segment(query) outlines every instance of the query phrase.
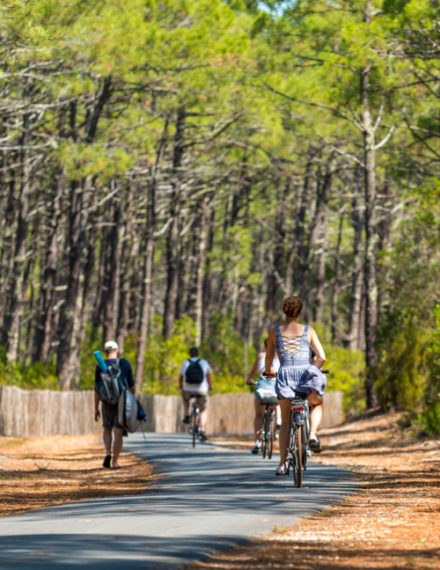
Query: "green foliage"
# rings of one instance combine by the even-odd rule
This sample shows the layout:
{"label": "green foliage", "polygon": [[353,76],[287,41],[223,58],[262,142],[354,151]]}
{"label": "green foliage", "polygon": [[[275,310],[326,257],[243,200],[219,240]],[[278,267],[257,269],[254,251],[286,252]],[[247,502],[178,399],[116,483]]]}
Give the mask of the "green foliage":
{"label": "green foliage", "polygon": [[195,344],[196,332],[195,325],[191,318],[185,317],[175,322],[174,329],[172,334],[169,339],[164,340],[161,333],[162,327],[162,318],[155,316],[153,324],[153,332],[149,337],[147,349],[145,355],[145,363],[142,384],[142,391],[148,393],[174,395],[178,395],[178,378],[180,367],[183,361],[188,358],[188,354],[189,348]]}
{"label": "green foliage", "polygon": [[440,434],[440,394],[438,399],[430,405],[419,414],[417,424],[427,433],[431,435],[436,435]]}
{"label": "green foliage", "polygon": [[440,222],[440,184],[435,178],[421,188],[407,192],[407,217],[398,228],[401,238],[392,251],[385,252],[384,258],[389,268],[388,273],[389,288],[386,292],[386,306],[380,322],[378,334],[378,344],[380,348],[376,387],[381,405],[385,408],[391,407],[407,411],[415,422],[426,431],[435,432],[440,386],[440,310],[438,306],[438,284],[440,276],[439,234]]}
{"label": "green foliage", "polygon": [[214,379],[213,383],[214,393],[218,393],[241,392],[246,390],[244,383],[244,378],[254,361],[256,356],[255,348],[247,346],[241,337],[234,329],[233,323],[232,319],[219,315],[213,315],[211,323],[211,333],[202,345],[201,349],[210,363],[214,371],[213,375]]}
{"label": "green foliage", "polygon": [[[153,326],[153,331],[149,338],[148,345],[145,356],[145,365],[142,383],[142,391],[148,393],[174,395],[179,394],[178,379],[181,364],[188,358],[189,349],[196,344],[196,330],[194,321],[187,316],[175,322],[173,333],[168,340],[164,340],[161,333],[162,327],[162,318],[155,316]],[[242,339],[233,327],[233,323],[225,317],[215,316],[213,320],[211,333],[208,338],[200,347],[200,355],[209,362],[213,370],[213,393],[224,393],[244,391],[245,358],[246,348]],[[124,356],[135,363],[135,354],[125,350]],[[252,362],[255,357],[254,349],[248,348],[248,361]]]}
{"label": "green foliage", "polygon": [[344,393],[343,408],[346,413],[359,413],[365,409],[364,379],[365,369],[365,361],[364,354],[359,350],[352,351],[344,347],[336,345],[331,341],[330,331],[318,322],[315,327],[327,357],[323,367],[330,370],[326,391],[333,391],[340,390]]}
{"label": "green foliage", "polygon": [[20,363],[8,363],[6,359],[6,352],[4,347],[0,347],[0,385],[15,386],[24,389],[42,389],[59,390],[59,383],[56,374],[55,365],[51,363],[47,364],[40,362],[31,365],[27,365]]}
{"label": "green foliage", "polygon": [[[426,386],[426,377],[427,369],[426,362],[428,338],[426,333],[413,315],[408,315],[398,328],[385,327],[382,334],[383,338],[381,343],[382,347],[379,363],[377,367],[377,375],[376,390],[381,406],[385,408],[393,407],[400,410],[413,411],[419,410],[423,402]],[[388,322],[392,321],[394,317],[390,316]]]}
{"label": "green foliage", "polygon": [[429,373],[427,378],[425,396],[425,408],[419,416],[419,422],[425,431],[430,434],[440,434],[440,305],[437,305],[434,312],[435,324],[435,328],[432,333],[427,350],[427,366]]}

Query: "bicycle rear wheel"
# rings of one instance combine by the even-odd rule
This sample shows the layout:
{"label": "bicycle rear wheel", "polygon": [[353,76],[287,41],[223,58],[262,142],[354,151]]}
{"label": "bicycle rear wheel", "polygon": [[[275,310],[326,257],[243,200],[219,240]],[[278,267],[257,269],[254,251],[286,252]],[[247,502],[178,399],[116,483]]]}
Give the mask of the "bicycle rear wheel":
{"label": "bicycle rear wheel", "polygon": [[192,446],[195,447],[198,434],[198,415],[194,410],[191,417],[192,437]]}
{"label": "bicycle rear wheel", "polygon": [[294,433],[295,444],[294,447],[294,454],[293,477],[294,483],[297,488],[302,488],[302,427],[303,426],[299,425],[295,426]]}
{"label": "bicycle rear wheel", "polygon": [[307,447],[308,443],[307,430],[305,425],[304,424],[301,426],[302,440],[302,464],[303,470],[307,470]]}
{"label": "bicycle rear wheel", "polygon": [[271,459],[272,457],[274,439],[275,429],[275,422],[274,413],[273,411],[269,414],[268,421],[268,431],[266,431],[266,435],[268,451],[268,459]]}

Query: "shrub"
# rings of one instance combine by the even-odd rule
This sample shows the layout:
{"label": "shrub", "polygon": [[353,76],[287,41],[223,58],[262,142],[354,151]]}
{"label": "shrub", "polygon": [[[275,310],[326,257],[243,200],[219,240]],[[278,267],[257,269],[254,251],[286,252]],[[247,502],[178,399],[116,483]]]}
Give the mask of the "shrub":
{"label": "shrub", "polygon": [[5,350],[1,346],[0,355],[0,384],[5,385],[13,385],[23,389],[44,389],[59,390],[59,383],[56,374],[55,364],[51,363],[46,363],[38,362],[31,365],[27,365],[19,363],[8,363],[6,360]]}
{"label": "shrub", "polygon": [[426,388],[427,368],[426,361],[429,336],[419,325],[415,316],[410,315],[405,318],[400,327],[388,332],[386,341],[382,343],[379,362],[376,370],[377,376],[376,389],[380,404],[384,409],[391,408],[407,411],[418,410],[423,404]]}
{"label": "shrub", "polygon": [[355,414],[359,413],[365,409],[365,393],[364,386],[365,364],[364,354],[358,350],[352,351],[347,348],[334,344],[331,340],[330,331],[318,322],[315,327],[326,354],[327,359],[323,368],[330,369],[326,391],[332,391],[341,390],[344,396],[343,401],[343,408],[346,413],[348,412]]}

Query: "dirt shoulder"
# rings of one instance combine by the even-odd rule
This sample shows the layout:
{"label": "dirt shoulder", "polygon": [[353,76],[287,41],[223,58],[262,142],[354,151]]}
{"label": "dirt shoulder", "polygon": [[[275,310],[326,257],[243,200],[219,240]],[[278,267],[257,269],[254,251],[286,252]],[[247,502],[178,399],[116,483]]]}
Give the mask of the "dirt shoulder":
{"label": "dirt shoulder", "polygon": [[155,479],[151,467],[142,460],[123,451],[119,461],[122,466],[120,470],[102,469],[104,451],[98,435],[86,435],[84,436],[52,436],[28,438],[18,438],[0,437],[0,516],[9,515],[68,502],[104,497],[128,495],[142,492]]}
{"label": "dirt shoulder", "polygon": [[[321,431],[323,450],[317,461],[350,469],[358,480],[360,492],[319,514],[313,515],[289,528],[279,529],[264,540],[217,556],[209,562],[193,564],[190,568],[260,569],[268,568],[323,569],[371,568],[389,569],[406,568],[440,568],[440,440],[421,440],[402,436],[397,426],[398,414],[368,416],[339,427]],[[224,439],[218,442],[224,445],[233,443],[237,446],[250,448],[249,441],[228,442]]]}

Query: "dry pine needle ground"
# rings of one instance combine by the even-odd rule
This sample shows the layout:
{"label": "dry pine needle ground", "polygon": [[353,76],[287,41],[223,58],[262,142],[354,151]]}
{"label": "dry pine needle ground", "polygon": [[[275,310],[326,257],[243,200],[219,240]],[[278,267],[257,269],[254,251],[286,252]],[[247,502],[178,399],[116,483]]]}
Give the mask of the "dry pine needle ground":
{"label": "dry pine needle ground", "polygon": [[98,435],[85,436],[56,436],[25,438],[19,439],[0,436],[0,515],[9,515],[67,502],[103,497],[126,495],[142,492],[153,479],[152,470],[144,461],[127,453],[122,453],[120,463],[123,468],[119,470],[102,469],[104,450]]}

